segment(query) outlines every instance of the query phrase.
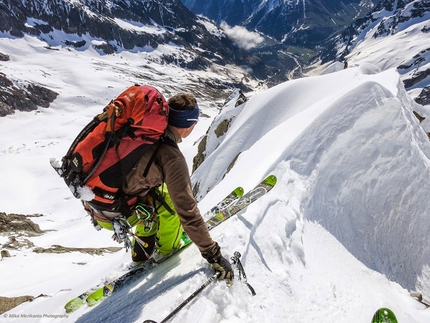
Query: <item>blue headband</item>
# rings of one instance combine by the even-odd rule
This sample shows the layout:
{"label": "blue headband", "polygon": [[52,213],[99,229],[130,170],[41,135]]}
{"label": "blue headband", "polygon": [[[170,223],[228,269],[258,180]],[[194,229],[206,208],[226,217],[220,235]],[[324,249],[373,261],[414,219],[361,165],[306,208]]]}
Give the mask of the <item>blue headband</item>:
{"label": "blue headband", "polygon": [[172,126],[179,128],[188,128],[198,121],[199,115],[199,109],[197,105],[192,109],[184,110],[176,110],[170,107],[169,112],[168,123]]}

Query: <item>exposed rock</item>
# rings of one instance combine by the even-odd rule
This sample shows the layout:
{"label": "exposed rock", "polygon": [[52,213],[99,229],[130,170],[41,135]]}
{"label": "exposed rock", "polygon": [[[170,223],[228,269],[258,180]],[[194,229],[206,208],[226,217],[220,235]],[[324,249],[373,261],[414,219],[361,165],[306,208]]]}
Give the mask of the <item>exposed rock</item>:
{"label": "exposed rock", "polygon": [[11,256],[8,250],[1,250],[1,259],[8,257],[12,257]]}
{"label": "exposed rock", "polygon": [[[199,143],[198,148],[197,154],[193,159],[193,167],[192,172],[194,172],[204,161],[207,154],[206,149],[209,132],[213,129],[211,125],[208,131]],[[235,100],[234,106],[237,107],[243,104],[249,100],[244,94],[240,88],[236,88],[230,96],[228,97],[224,103],[224,106],[230,103],[230,101]],[[228,130],[234,118],[229,118],[231,119],[226,119],[220,122],[217,127],[213,130],[216,136],[218,138],[222,137]],[[237,156],[233,162],[233,165],[235,160],[236,160]]]}
{"label": "exposed rock", "polygon": [[85,46],[87,42],[85,40],[77,41],[72,41],[66,40],[65,43],[67,46],[72,46],[76,48],[79,48]]}
{"label": "exposed rock", "polygon": [[[3,212],[0,212],[0,234],[5,234],[18,233],[23,234],[27,236],[34,236],[39,235],[43,233],[39,226],[29,219],[28,216],[17,214],[7,214]],[[32,215],[35,216],[41,216],[39,215]]]}
{"label": "exposed rock", "polygon": [[224,177],[233,167],[235,163],[239,156],[240,156],[241,152],[239,152],[234,158],[227,168],[227,170],[225,174],[224,173]]}
{"label": "exposed rock", "polygon": [[423,89],[419,95],[415,99],[416,102],[422,105],[430,105],[430,85],[423,88]]}
{"label": "exposed rock", "polygon": [[205,158],[205,153],[207,141],[207,135],[205,135],[199,143],[198,148],[197,154],[194,156],[193,161],[193,165],[192,172],[194,172],[203,162]]}
{"label": "exposed rock", "polygon": [[199,182],[195,182],[197,183],[194,183],[192,188],[193,194],[196,198],[198,198],[197,195],[199,191],[200,187],[200,183]]}
{"label": "exposed rock", "polygon": [[31,241],[26,238],[18,236],[10,236],[8,237],[9,241],[2,245],[2,248],[16,250],[23,248],[23,247],[28,249],[34,247],[34,245]]}
{"label": "exposed rock", "polygon": [[0,117],[3,116],[14,113],[15,110],[24,111],[31,111],[35,110],[40,106],[46,108],[55,100],[58,95],[58,93],[38,85],[33,84],[23,85],[17,85],[7,78],[5,74],[0,73]]}
{"label": "exposed rock", "polygon": [[248,101],[248,99],[240,89],[239,92],[239,98],[238,96],[237,100],[235,104],[235,107],[237,107],[243,104]]}
{"label": "exposed rock", "polygon": [[[414,111],[413,112],[413,113],[417,119],[418,119],[420,123],[424,121],[427,118],[425,117],[420,115],[418,112]],[[427,95],[428,95],[427,99],[428,99],[427,103],[425,101],[421,102],[423,103],[417,102],[424,105],[426,104],[429,104],[430,104],[430,87],[425,88],[428,90]],[[430,132],[426,132],[426,133],[430,140]]]}
{"label": "exposed rock", "polygon": [[228,130],[230,126],[232,120],[230,119],[226,119],[221,122],[214,131],[216,135],[218,138],[224,135]]}
{"label": "exposed rock", "polygon": [[95,45],[94,47],[99,50],[106,54],[113,54],[117,51],[117,47],[108,43],[104,43],[106,44]]}
{"label": "exposed rock", "polygon": [[418,112],[414,111],[413,112],[413,113],[417,119],[418,119],[420,123],[426,119],[425,117],[421,116]]}
{"label": "exposed rock", "polygon": [[53,245],[49,248],[45,248],[39,247],[33,249],[33,252],[38,253],[55,253],[59,254],[62,253],[77,252],[86,253],[92,255],[101,255],[106,252],[111,253],[119,251],[123,248],[119,247],[115,247],[95,248],[82,248],[66,247],[59,245]]}
{"label": "exposed rock", "polygon": [[415,72],[411,78],[404,79],[403,82],[405,86],[406,89],[410,88],[415,85],[426,79],[426,78],[430,76],[430,69],[426,69],[428,70],[419,71]]}
{"label": "exposed rock", "polygon": [[35,85],[36,84],[31,84],[27,86],[27,89],[31,95],[30,98],[37,106],[42,106],[40,107],[48,108],[50,104],[51,103],[57,98],[58,94],[58,93],[55,92],[41,86]]}
{"label": "exposed rock", "polygon": [[36,236],[40,235],[44,233],[44,231],[40,229],[39,225],[33,222],[29,217],[38,217],[43,215],[37,214],[31,215],[11,214],[7,214],[3,212],[0,212],[0,235],[7,235],[9,240],[0,247],[5,249],[16,250],[23,248],[31,248],[35,245],[27,238]]}
{"label": "exposed rock", "polygon": [[35,298],[31,296],[26,295],[28,296],[10,297],[4,297],[0,296],[0,314],[2,314],[21,304],[22,303],[29,301],[33,301]]}
{"label": "exposed rock", "polygon": [[10,59],[11,58],[7,55],[0,52],[0,61],[9,61]]}

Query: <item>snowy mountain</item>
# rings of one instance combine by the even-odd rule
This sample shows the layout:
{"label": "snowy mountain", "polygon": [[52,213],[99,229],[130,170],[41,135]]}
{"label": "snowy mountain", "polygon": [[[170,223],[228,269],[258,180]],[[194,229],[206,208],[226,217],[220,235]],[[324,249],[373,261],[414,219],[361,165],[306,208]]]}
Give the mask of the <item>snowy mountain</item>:
{"label": "snowy mountain", "polygon": [[367,61],[373,62],[382,69],[396,68],[400,74],[406,88],[414,99],[422,105],[430,105],[430,50],[429,46],[430,24],[430,2],[421,0],[407,0],[403,1],[385,0],[380,2],[368,16],[358,20],[334,39],[324,52],[322,62],[329,62],[334,59],[341,60],[346,59],[350,65],[357,65]]}
{"label": "snowy mountain", "polygon": [[[115,56],[136,54],[134,65],[136,69],[133,73],[139,78],[146,79],[141,71],[150,62],[156,65],[169,65],[188,71],[212,71],[219,75],[218,79],[199,79],[200,86],[197,91],[207,92],[207,96],[216,101],[219,97],[219,90],[237,87],[247,91],[254,88],[253,82],[259,79],[265,79],[268,73],[264,64],[258,58],[239,46],[217,26],[204,17],[197,17],[177,0],[150,1],[146,0],[120,1],[64,0],[58,1],[36,0],[12,1],[6,0],[0,2],[0,36],[10,38],[36,38],[44,42],[44,52],[55,51],[73,51],[77,53],[93,51],[102,56],[106,55]],[[0,106],[0,115],[5,115],[18,108],[22,110],[32,110],[36,109],[34,102],[40,105],[40,97],[47,96],[42,93],[36,96],[30,88],[42,86],[42,90],[46,91],[42,84],[28,84],[28,80],[4,73],[0,75],[0,80],[9,90],[1,92],[2,97],[7,97]],[[16,59],[13,52],[8,55],[0,52],[0,60],[5,62]],[[195,81],[192,75],[187,83]],[[58,93],[51,93],[50,96],[55,98]]]}
{"label": "snowy mountain", "polygon": [[241,34],[245,30],[256,32],[254,39],[262,38],[265,40],[257,43],[250,50],[265,63],[269,71],[267,81],[268,85],[272,86],[290,79],[299,78],[306,75],[306,66],[325,49],[325,41],[348,26],[355,20],[364,16],[379,2],[375,0],[313,0],[303,1],[281,0],[264,1],[260,0],[210,0],[206,1],[182,0],[185,5],[196,14],[201,14],[211,19],[221,26],[226,34]]}
{"label": "snowy mountain", "polygon": [[314,46],[335,32],[349,25],[351,21],[366,14],[377,2],[372,0],[323,0],[294,1],[290,0],[275,0],[271,1],[253,0],[232,1],[228,0],[209,0],[205,1],[193,0],[181,0],[193,13],[202,14],[220,24],[224,21],[231,26],[241,25],[250,30],[257,30],[286,44],[308,47]]}
{"label": "snowy mountain", "polygon": [[[226,322],[369,322],[376,308],[386,306],[392,308],[401,322],[421,323],[430,321],[430,311],[408,294],[419,290],[427,299],[430,294],[430,246],[428,242],[429,222],[430,145],[426,133],[412,111],[427,109],[418,105],[409,97],[395,68],[383,70],[368,62],[343,70],[340,63],[328,67],[322,75],[289,81],[249,97],[248,101],[236,104],[241,92],[236,91],[218,116],[218,109],[196,91],[203,115],[194,132],[181,145],[190,166],[203,136],[207,131],[205,159],[192,176],[201,212],[205,211],[239,184],[247,191],[268,174],[275,174],[279,181],[273,190],[246,210],[210,232],[228,258],[239,250],[250,283],[256,291],[256,296],[251,296],[246,286],[238,281],[229,289],[224,282],[214,282],[175,316],[171,322],[205,323]],[[113,277],[130,263],[130,255],[111,239],[111,231],[95,231],[81,205],[50,166],[49,157],[61,158],[78,132],[112,98],[134,81],[143,80],[158,87],[168,97],[178,90],[195,89],[192,83],[202,78],[223,79],[213,71],[189,73],[182,69],[149,61],[136,63],[136,54],[124,52],[119,55],[101,55],[95,50],[80,51],[73,49],[46,50],[45,43],[34,37],[0,38],[0,51],[12,58],[1,65],[3,73],[44,85],[60,94],[48,109],[40,107],[34,112],[20,112],[0,118],[0,211],[25,215],[41,228],[33,234],[17,229],[5,232],[1,224],[0,246],[11,255],[1,260],[0,308],[22,296],[24,300],[33,299],[1,314],[0,321],[61,322],[140,322],[150,318],[159,322],[208,279],[213,272],[193,245],[159,267],[148,277],[131,283],[95,307],[88,307],[71,314],[64,313],[64,304],[88,288]]]}

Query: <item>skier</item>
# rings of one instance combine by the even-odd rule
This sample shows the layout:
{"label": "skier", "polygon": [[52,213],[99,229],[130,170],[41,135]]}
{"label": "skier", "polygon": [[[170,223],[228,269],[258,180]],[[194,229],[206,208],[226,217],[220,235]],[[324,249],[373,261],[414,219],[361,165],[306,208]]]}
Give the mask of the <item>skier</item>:
{"label": "skier", "polygon": [[[132,260],[136,263],[145,261],[150,257],[157,261],[167,256],[180,246],[183,236],[188,237],[196,244],[202,255],[213,267],[215,271],[219,273],[218,278],[226,280],[228,284],[232,284],[233,270],[228,260],[222,256],[218,243],[212,240],[193,194],[187,165],[184,157],[177,145],[192,132],[199,118],[199,109],[195,97],[189,94],[180,93],[168,99],[169,109],[168,124],[163,141],[160,145],[154,144],[144,152],[137,164],[127,176],[122,188],[124,193],[131,196],[138,194],[139,198],[131,215],[127,220],[130,225],[136,226],[135,233],[136,237],[132,243]],[[97,217],[97,223],[104,228],[112,229],[112,223],[108,223]],[[115,233],[113,239],[121,243],[123,239],[121,234]]]}

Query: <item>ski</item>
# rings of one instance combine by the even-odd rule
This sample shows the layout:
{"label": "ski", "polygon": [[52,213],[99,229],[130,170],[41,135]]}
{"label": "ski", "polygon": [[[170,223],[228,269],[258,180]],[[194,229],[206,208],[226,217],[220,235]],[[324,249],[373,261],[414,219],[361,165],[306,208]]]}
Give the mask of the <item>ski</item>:
{"label": "ski", "polygon": [[[108,283],[89,294],[87,296],[85,300],[88,306],[93,306],[99,303],[106,297],[110,295],[119,287],[124,285],[138,275],[142,278],[145,273],[149,273],[152,269],[168,259],[188,245],[192,242],[188,237],[184,238],[183,235],[181,246],[173,252],[167,257],[162,258],[160,261],[156,262],[151,258],[145,262],[141,266],[137,266],[111,282]],[[237,200],[238,202],[243,195],[244,191],[242,187],[238,187],[234,190],[219,203],[204,215],[207,217],[216,211],[223,210],[225,207],[233,205]]]}
{"label": "ski", "polygon": [[[209,230],[210,230],[247,207],[250,204],[272,189],[276,183],[276,176],[270,175],[250,191],[243,195],[243,188],[239,187],[234,190],[219,203],[205,214],[204,218],[210,216],[206,223]],[[71,313],[82,307],[85,303],[89,306],[93,306],[101,302],[105,298],[113,293],[120,287],[132,280],[137,276],[141,278],[145,277],[155,267],[183,249],[190,243],[183,245],[168,257],[164,258],[160,261],[156,262],[150,259],[140,266],[137,266],[115,279],[98,287],[88,290],[70,301],[65,306],[66,312]]]}
{"label": "ski", "polygon": [[206,221],[209,230],[210,230],[226,220],[239,212],[244,209],[249,205],[272,189],[275,185],[277,180],[276,176],[272,175],[266,177],[263,181],[254,188],[222,210],[218,213],[213,216]]}
{"label": "ski", "polygon": [[130,281],[134,278],[139,274],[139,277],[144,277],[143,274],[148,273],[152,270],[151,269],[162,263],[187,246],[192,243],[188,238],[188,242],[182,241],[183,242],[180,247],[173,252],[167,256],[156,262],[151,258],[144,262],[142,265],[134,267],[119,277],[99,288],[93,291],[86,296],[85,301],[87,305],[91,307],[99,303],[106,297],[110,295],[119,287],[124,285]]}
{"label": "ski", "polygon": [[[86,303],[90,306],[94,306],[96,304],[102,299],[112,293],[115,287],[123,284],[129,280],[129,279],[137,274],[150,271],[151,268],[166,260],[181,249],[191,243],[191,240],[182,238],[181,247],[173,252],[169,257],[164,258],[158,263],[153,262],[151,259],[140,265],[133,267],[116,279],[112,281],[88,290],[66,303],[65,307],[67,314],[76,311]],[[226,207],[232,204],[244,195],[244,191],[242,187],[237,187],[220,202],[204,215],[207,217],[211,216],[216,213],[221,211]]]}
{"label": "ski", "polygon": [[381,308],[377,310],[374,315],[371,322],[374,323],[398,323],[397,319],[393,311],[387,308]]}
{"label": "ski", "polygon": [[204,218],[206,218],[210,215],[212,216],[220,212],[229,206],[235,203],[238,199],[242,197],[244,193],[244,189],[242,187],[238,187],[234,190],[219,203],[215,206],[205,213]]}

